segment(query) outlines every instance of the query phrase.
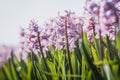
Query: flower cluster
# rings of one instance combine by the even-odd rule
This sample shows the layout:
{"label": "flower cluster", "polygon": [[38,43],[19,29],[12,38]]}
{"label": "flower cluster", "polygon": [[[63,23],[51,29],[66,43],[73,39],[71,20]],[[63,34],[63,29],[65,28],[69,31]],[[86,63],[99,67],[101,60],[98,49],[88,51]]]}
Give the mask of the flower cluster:
{"label": "flower cluster", "polygon": [[48,33],[50,45],[55,45],[58,50],[59,48],[59,50],[63,48],[66,44],[66,31],[65,27],[67,27],[67,32],[69,47],[71,51],[75,46],[75,44],[74,44],[77,39],[80,38],[81,38],[82,34],[82,27],[83,27],[82,25],[83,23],[81,18],[75,15],[75,13],[68,11],[66,11],[66,14],[62,16],[60,15],[57,17],[56,17],[45,24],[45,29],[47,35]]}
{"label": "flower cluster", "polygon": [[91,39],[94,34],[98,39],[100,36],[104,37],[108,36],[110,40],[114,40],[115,38],[115,26],[116,24],[114,23],[118,23],[120,16],[120,1],[118,0],[86,0],[85,11],[85,15],[86,13],[85,17],[87,21],[86,22],[88,23],[85,23],[85,28],[86,26],[85,30],[87,31],[89,41],[91,42],[92,41]]}
{"label": "flower cluster", "polygon": [[[44,53],[49,50],[49,49],[51,46],[55,46],[56,48],[57,49],[62,50],[60,49],[66,48],[66,26],[67,28],[67,36],[68,40],[69,48],[71,51],[75,46],[75,41],[79,38],[81,38],[82,33],[82,29],[83,23],[81,18],[75,15],[76,14],[70,11],[65,11],[65,15],[61,16],[62,15],[58,15],[58,17],[56,17],[47,21],[44,25],[43,27],[39,27],[36,21],[32,20],[29,25],[29,27],[26,32],[24,29],[21,29],[21,33],[20,31],[21,37],[21,47],[22,51],[27,51],[28,54],[30,52],[28,51],[33,51],[37,53],[39,50],[40,52],[42,47],[43,54]],[[28,49],[30,50],[26,50],[26,48]]]}

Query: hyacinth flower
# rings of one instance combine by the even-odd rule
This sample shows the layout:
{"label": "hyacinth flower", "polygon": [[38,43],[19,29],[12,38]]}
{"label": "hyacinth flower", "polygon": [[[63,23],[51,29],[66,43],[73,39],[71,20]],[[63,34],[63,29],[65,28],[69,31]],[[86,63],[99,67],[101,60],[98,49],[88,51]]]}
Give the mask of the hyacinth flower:
{"label": "hyacinth flower", "polygon": [[40,51],[42,53],[42,57],[45,58],[46,56],[45,52],[47,48],[45,47],[47,47],[46,43],[48,42],[44,42],[47,40],[45,35],[43,31],[38,25],[35,21],[31,21],[30,25],[29,23],[29,29],[28,27],[29,31],[28,38],[29,40],[28,41],[32,44],[31,47],[32,51],[36,52]]}
{"label": "hyacinth flower", "polygon": [[[86,30],[88,37],[89,42],[92,42],[92,36],[95,35],[97,39],[98,37],[98,40],[100,36],[105,37],[107,37],[108,36],[110,40],[115,40],[115,33],[116,27],[115,27],[119,20],[119,12],[120,14],[119,7],[119,3],[120,1],[118,0],[98,0],[100,1],[96,0],[86,0],[85,12],[85,16],[87,21],[88,22],[84,24],[85,28],[84,30]],[[101,33],[98,32],[100,31]]]}
{"label": "hyacinth flower", "polygon": [[47,50],[47,45],[48,41],[47,43],[46,39],[47,41],[46,36],[44,33],[44,29],[42,30],[38,25],[36,21],[32,20],[31,21],[28,28],[26,29],[21,29],[20,34],[20,39],[21,37],[20,42],[20,46],[19,44],[20,48],[21,54],[28,54],[32,52],[33,52],[38,55],[39,51],[40,52],[42,53],[42,57],[44,57],[45,59],[46,55],[45,53]]}
{"label": "hyacinth flower", "polygon": [[[47,21],[49,22],[45,24],[46,32],[49,36],[49,38],[48,38],[51,45],[55,45],[55,47],[59,50],[63,49],[66,44],[66,39],[65,32],[66,34],[65,26],[67,23],[67,30],[69,31],[67,31],[69,42],[68,40],[70,50],[72,50],[75,46],[74,44],[77,39],[80,38],[81,38],[82,32],[82,23],[83,25],[81,18],[77,16],[73,13],[68,11],[65,12],[67,13],[63,16],[59,15],[60,16],[56,17],[53,19],[49,21]],[[66,24],[66,19],[68,19],[67,22]]]}

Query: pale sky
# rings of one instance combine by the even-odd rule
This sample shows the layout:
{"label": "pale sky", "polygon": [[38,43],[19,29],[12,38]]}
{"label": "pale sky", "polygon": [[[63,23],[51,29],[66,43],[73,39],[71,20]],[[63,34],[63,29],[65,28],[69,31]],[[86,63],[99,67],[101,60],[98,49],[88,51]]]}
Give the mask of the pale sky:
{"label": "pale sky", "polygon": [[58,15],[58,11],[59,12],[63,13],[65,9],[66,10],[70,10],[74,12],[78,15],[81,15],[83,12],[82,8],[84,4],[84,0],[0,0],[0,44],[15,45],[19,43],[19,35],[20,27],[27,27],[30,21],[31,20],[36,19],[34,20],[38,20],[38,24],[40,25],[44,24],[44,22],[50,18],[54,17]]}

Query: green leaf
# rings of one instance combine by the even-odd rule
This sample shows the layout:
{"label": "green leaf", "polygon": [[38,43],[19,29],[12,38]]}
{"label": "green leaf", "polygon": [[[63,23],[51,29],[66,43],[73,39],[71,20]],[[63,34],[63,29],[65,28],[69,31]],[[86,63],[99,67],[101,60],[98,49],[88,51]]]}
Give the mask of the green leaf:
{"label": "green leaf", "polygon": [[88,54],[90,51],[89,42],[88,41],[86,32],[83,32],[83,38],[82,42],[83,42],[87,52]]}
{"label": "green leaf", "polygon": [[36,62],[34,62],[34,65],[36,69],[36,71],[38,74],[37,73],[38,79],[44,79],[41,74],[41,73],[37,67],[36,64]]}
{"label": "green leaf", "polygon": [[17,67],[14,61],[14,55],[12,50],[11,55],[11,67],[14,71],[13,72],[14,76],[15,74],[16,76],[15,80],[17,77],[17,80],[21,80],[22,79],[19,73],[16,68],[17,68]]}
{"label": "green leaf", "polygon": [[2,65],[5,72],[6,76],[8,79],[9,80],[13,80],[11,76],[11,74],[8,68],[4,62],[3,65]]}
{"label": "green leaf", "polygon": [[34,80],[38,80],[37,74],[34,64],[34,60],[35,62],[34,58],[35,54],[34,56],[34,52],[31,52],[31,56],[32,66],[33,78]]}
{"label": "green leaf", "polygon": [[[82,55],[82,76],[87,76],[86,75],[86,63],[84,57]],[[81,77],[83,78],[80,80],[85,80],[85,77]]]}
{"label": "green leaf", "polygon": [[28,80],[31,80],[32,66],[32,63],[29,57],[28,56],[27,68],[28,68],[27,72],[27,76]]}
{"label": "green leaf", "polygon": [[98,54],[96,49],[94,49],[94,48],[91,44],[91,53],[95,62],[98,61],[99,61]]}
{"label": "green leaf", "polygon": [[90,57],[90,52],[89,48],[90,50],[88,43],[87,37],[86,33],[82,33],[84,34],[82,43],[81,44],[81,49],[83,53],[84,51],[84,56],[86,60],[86,61],[93,72],[95,76],[96,79],[99,80],[103,80],[103,78],[99,72],[98,71],[96,67],[93,63],[91,58]]}
{"label": "green leaf", "polygon": [[17,75],[15,71],[15,68],[13,67],[13,63],[10,61],[11,72],[13,77],[13,80],[17,80]]}
{"label": "green leaf", "polygon": [[5,73],[2,67],[0,67],[0,80],[7,80],[7,79],[5,75]]}
{"label": "green leaf", "polygon": [[[54,63],[47,60],[48,67],[50,68],[51,72],[52,73],[56,74],[56,69]],[[60,78],[54,77],[51,78],[54,80],[58,80]]]}
{"label": "green leaf", "polygon": [[74,55],[75,53],[77,60],[78,58],[79,63],[82,64],[82,55],[79,48],[79,40],[78,40],[75,42],[76,48],[74,48]]}
{"label": "green leaf", "polygon": [[98,61],[99,59],[99,57],[101,53],[100,54],[100,49],[98,41],[94,36],[93,38],[95,49],[94,48],[92,45],[92,53],[94,54],[92,54],[94,58],[95,61]]}
{"label": "green leaf", "polygon": [[[63,61],[63,65],[62,69],[63,71],[63,75],[65,75],[67,74],[67,70],[66,67],[67,69],[66,65],[66,61],[67,61],[66,57],[66,53],[64,53]],[[67,80],[67,77],[66,76],[62,78],[65,80]]]}
{"label": "green leaf", "polygon": [[[78,64],[77,59],[74,53],[71,53],[71,58],[72,62],[70,63],[72,63],[72,67],[73,73],[74,74],[78,75]],[[79,78],[74,78],[72,79],[77,80]]]}
{"label": "green leaf", "polygon": [[[109,65],[107,64],[105,64],[104,66],[103,64],[103,68],[107,78],[107,80],[114,80],[115,79],[116,80],[113,76],[112,72]],[[106,61],[106,60],[105,59],[105,61]]]}
{"label": "green leaf", "polygon": [[117,33],[116,38],[116,47],[120,54],[120,29]]}

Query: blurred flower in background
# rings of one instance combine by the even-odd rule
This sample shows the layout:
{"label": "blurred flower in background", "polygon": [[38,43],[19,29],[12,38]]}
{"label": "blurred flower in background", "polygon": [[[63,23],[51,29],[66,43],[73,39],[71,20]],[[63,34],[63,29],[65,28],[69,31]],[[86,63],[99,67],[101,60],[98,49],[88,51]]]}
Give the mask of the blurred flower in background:
{"label": "blurred flower in background", "polygon": [[86,20],[87,20],[84,26],[85,26],[85,29],[87,33],[89,41],[91,42],[92,36],[95,35],[97,39],[98,38],[101,36],[104,37],[108,36],[110,40],[115,40],[115,37],[116,23],[118,23],[119,21],[120,14],[119,16],[120,10],[119,11],[120,5],[120,3],[119,5],[120,1],[118,0],[86,0],[86,4],[84,8],[86,10],[84,11]]}

